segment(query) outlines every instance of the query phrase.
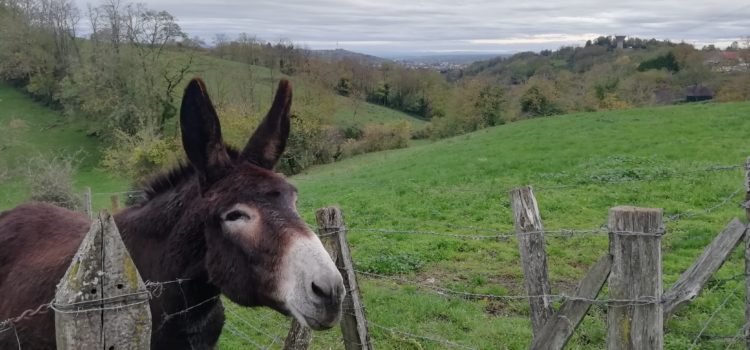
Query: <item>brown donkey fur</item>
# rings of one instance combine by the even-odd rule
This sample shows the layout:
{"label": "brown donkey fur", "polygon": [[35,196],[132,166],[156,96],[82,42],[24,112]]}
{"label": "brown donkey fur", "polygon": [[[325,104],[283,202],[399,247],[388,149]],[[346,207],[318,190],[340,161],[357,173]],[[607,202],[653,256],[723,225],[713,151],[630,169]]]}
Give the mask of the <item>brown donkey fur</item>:
{"label": "brown donkey fur", "polygon": [[[272,170],[284,149],[290,128],[291,85],[286,81],[281,82],[271,109],[242,152],[229,149],[223,143],[219,122],[202,81],[194,78],[186,89],[181,108],[181,123],[183,144],[190,163],[156,179],[146,186],[146,200],[117,214],[115,220],[125,243],[144,280],[155,281],[188,280],[180,284],[165,285],[160,295],[149,302],[153,318],[152,349],[212,349],[216,344],[224,322],[223,308],[217,296],[223,294],[239,304],[250,306],[268,306],[286,314],[308,316],[296,305],[289,306],[281,296],[291,293],[280,289],[290,285],[279,276],[303,276],[309,271],[287,272],[290,247],[295,240],[317,240],[296,212],[296,190]],[[31,203],[0,214],[0,321],[20,315],[24,310],[34,308],[53,299],[57,283],[62,277],[90,224],[89,219],[80,214],[47,204]],[[328,273],[328,262],[323,262],[318,269],[322,277],[312,281],[312,302],[302,305],[324,313],[325,317],[310,317],[307,322],[314,328],[327,328],[337,321],[343,292],[339,273]],[[50,312],[18,322],[14,329],[0,334],[0,349],[16,349],[16,332],[22,349],[54,349],[54,314]],[[172,317],[167,316],[187,308],[191,310]]]}

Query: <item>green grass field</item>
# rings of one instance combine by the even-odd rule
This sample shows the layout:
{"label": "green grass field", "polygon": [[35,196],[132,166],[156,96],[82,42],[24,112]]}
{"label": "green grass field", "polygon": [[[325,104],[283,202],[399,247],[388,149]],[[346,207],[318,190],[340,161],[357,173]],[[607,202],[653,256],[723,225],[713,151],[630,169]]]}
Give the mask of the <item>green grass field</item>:
{"label": "green grass field", "polygon": [[[665,208],[665,216],[693,213],[678,221],[669,221],[663,244],[665,290],[684,271],[732,217],[745,217],[738,205],[742,196],[743,170],[718,170],[719,165],[741,165],[749,154],[750,103],[735,104],[708,104],[573,115],[524,121],[408,149],[370,154],[314,169],[291,179],[300,189],[300,209],[311,223],[315,208],[336,204],[344,210],[354,257],[358,269],[467,292],[501,295],[524,295],[516,241],[465,240],[427,235],[383,235],[363,229],[415,230],[474,235],[512,231],[513,225],[507,190],[527,183],[535,186],[542,217],[548,230],[567,228],[592,229],[606,223],[608,208],[619,205]],[[378,325],[408,333],[447,340],[468,347],[486,349],[524,349],[532,339],[526,301],[469,301],[446,297],[405,284],[359,276],[369,319]],[[742,325],[743,319],[742,255],[737,251],[712,280],[697,300],[674,315],[667,324],[666,344],[669,349],[688,349],[713,313],[703,335],[695,342],[698,349],[725,349]],[[550,276],[554,293],[569,293],[591,264],[607,251],[607,236],[550,237],[547,241]],[[594,306],[570,343],[570,349],[603,349],[606,336],[606,308]],[[444,343],[414,337],[372,326],[373,340],[377,348],[432,349],[452,347]],[[230,323],[263,344],[271,343],[271,337],[245,325],[266,325],[269,312],[240,310],[229,316]],[[341,348],[337,330],[316,334],[312,346],[317,349]],[[239,335],[225,331],[221,348],[238,349],[248,345]],[[264,331],[283,339],[284,329],[268,325]],[[702,209],[713,207],[737,190],[741,190],[725,204],[707,213]],[[731,348],[743,347],[738,341]]]}
{"label": "green grass field", "polygon": [[[717,166],[742,164],[750,152],[750,103],[730,104],[706,104],[571,115],[523,121],[407,149],[373,153],[314,168],[290,179],[300,190],[300,211],[311,224],[315,208],[338,204],[344,211],[357,270],[468,292],[498,295],[523,295],[523,283],[516,240],[468,240],[430,235],[384,234],[369,230],[413,230],[465,235],[487,235],[512,231],[513,225],[507,191],[514,187],[533,184],[546,229],[553,230],[566,228],[593,229],[605,224],[609,207],[624,205],[665,208],[665,215],[690,214],[677,221],[669,221],[663,243],[664,289],[668,288],[733,216],[745,218],[737,203],[741,202],[744,172],[739,168],[724,169]],[[359,276],[375,347],[385,349],[440,349],[460,346],[482,349],[524,349],[532,339],[526,301],[462,300],[389,280]],[[8,208],[24,200],[23,159],[36,152],[83,150],[89,154],[75,180],[78,187],[90,185],[96,194],[127,189],[126,181],[111,178],[97,168],[96,142],[84,134],[85,126],[40,107],[12,88],[0,85],[0,123],[4,136],[0,140],[0,165],[11,170],[11,177],[0,181],[0,208]],[[666,344],[668,349],[686,349],[696,340],[696,349],[725,349],[744,322],[743,256],[736,251],[695,301],[675,314],[666,325]],[[607,237],[602,235],[582,236],[547,238],[549,271],[554,294],[570,292],[594,261],[607,252]],[[266,309],[246,309],[227,303],[227,325],[221,340],[220,349],[244,349],[272,344],[279,349],[290,321]],[[594,305],[569,345],[571,349],[603,349],[606,336],[606,308]],[[339,329],[314,334],[313,349],[342,349]],[[100,207],[107,204],[106,196],[98,201]],[[728,348],[741,349],[741,341]],[[705,324],[704,335],[695,340]]]}
{"label": "green grass field", "polygon": [[20,91],[9,86],[0,84],[0,129],[2,133],[0,140],[0,210],[10,208],[29,199],[25,178],[27,159],[38,155],[81,153],[81,165],[74,179],[76,189],[83,191],[83,187],[92,187],[93,207],[102,208],[109,206],[109,192],[121,191],[127,187],[127,181],[110,176],[97,167],[100,157],[97,140],[86,135],[86,126],[84,122],[64,117],[60,114],[36,103]]}

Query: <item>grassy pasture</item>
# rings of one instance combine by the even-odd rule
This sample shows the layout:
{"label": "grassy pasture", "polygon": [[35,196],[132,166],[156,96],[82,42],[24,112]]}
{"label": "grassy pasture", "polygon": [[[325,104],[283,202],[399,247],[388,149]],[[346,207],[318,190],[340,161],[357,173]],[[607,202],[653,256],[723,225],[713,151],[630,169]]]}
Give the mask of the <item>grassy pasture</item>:
{"label": "grassy pasture", "polygon": [[[621,204],[665,208],[665,215],[694,214],[668,223],[663,245],[665,289],[669,287],[732,217],[745,217],[738,205],[742,196],[741,190],[744,173],[739,168],[721,169],[716,166],[741,164],[750,153],[747,135],[750,130],[750,103],[730,104],[704,104],[571,115],[523,121],[433,143],[421,143],[407,149],[369,154],[314,168],[290,179],[300,190],[300,211],[311,224],[315,208],[336,204],[344,210],[355,261],[359,270],[467,292],[500,295],[523,295],[522,277],[515,240],[467,240],[430,235],[384,234],[367,230],[414,230],[466,235],[489,235],[513,230],[507,189],[533,184],[546,228],[550,230],[565,228],[592,229],[606,223],[607,209]],[[485,349],[523,349],[532,338],[525,301],[464,300],[444,296],[395,281],[359,276],[375,346],[384,349],[440,349],[457,345]],[[91,185],[95,194],[126,190],[127,183],[97,169],[96,140],[85,135],[85,124],[41,107],[11,87],[0,85],[0,168],[10,174],[0,179],[0,210],[24,201],[23,160],[36,152],[83,150],[87,155],[75,179],[78,187]],[[724,349],[743,324],[742,254],[736,252],[725,264],[697,300],[669,319],[666,338],[668,349],[688,349],[694,341],[700,349]],[[547,247],[553,294],[570,292],[594,261],[607,251],[607,238],[601,235],[575,236],[567,238],[549,237]],[[278,349],[289,321],[266,309],[246,309],[227,303],[228,323],[221,341],[221,349],[244,349],[272,343]],[[568,347],[574,349],[600,349],[604,345],[606,309],[594,306]],[[314,334],[313,349],[342,348],[338,329]],[[107,195],[94,196],[96,207],[108,206]],[[703,337],[695,339],[705,325]]]}
{"label": "grassy pasture", "polygon": [[0,84],[0,168],[0,210],[7,209],[28,200],[25,176],[27,158],[42,154],[58,153],[69,154],[80,152],[82,162],[74,179],[76,188],[82,191],[85,186],[92,187],[94,208],[103,208],[109,206],[109,196],[105,193],[126,190],[127,182],[107,174],[98,167],[99,157],[98,142],[94,137],[86,136],[86,123],[75,118],[65,117],[56,112],[36,103],[20,91],[12,87]]}
{"label": "grassy pasture", "polygon": [[[750,152],[747,135],[750,130],[750,103],[732,104],[706,104],[582,114],[523,121],[404,150],[374,153],[315,168],[290,180],[300,189],[300,211],[312,223],[314,209],[336,203],[344,210],[355,262],[360,270],[472,293],[503,295],[524,295],[516,241],[466,240],[429,235],[376,233],[367,229],[430,231],[455,234],[482,235],[513,231],[513,225],[507,190],[522,185],[533,184],[546,228],[550,230],[566,228],[593,229],[605,224],[610,206],[625,205],[665,208],[665,217],[682,213],[683,219],[667,222],[667,233],[662,244],[665,289],[670,286],[732,217],[745,217],[738,205],[742,197],[743,171],[737,168],[723,169],[720,165],[741,165]],[[484,349],[525,349],[532,338],[526,301],[460,300],[390,280],[359,276],[369,319],[381,327],[370,327],[377,348],[418,349],[452,348],[451,344],[414,337],[404,333],[448,340],[459,345]],[[743,324],[742,253],[734,253],[696,301],[678,312],[667,324],[666,344],[669,349],[689,348],[708,320],[712,319],[695,345],[702,349],[724,349]],[[546,242],[553,294],[570,293],[591,264],[607,251],[607,235],[575,235],[569,238],[549,237]],[[283,339],[285,329],[271,324],[287,322],[267,311],[236,309],[228,321],[263,345],[271,343],[271,334]],[[606,308],[594,306],[569,345],[573,349],[601,349],[606,337]],[[314,334],[314,349],[341,348],[338,330]],[[222,348],[233,349],[247,346],[242,337],[227,331],[222,339]],[[248,322],[260,327],[267,335],[248,326]],[[740,341],[729,348],[741,348]]]}

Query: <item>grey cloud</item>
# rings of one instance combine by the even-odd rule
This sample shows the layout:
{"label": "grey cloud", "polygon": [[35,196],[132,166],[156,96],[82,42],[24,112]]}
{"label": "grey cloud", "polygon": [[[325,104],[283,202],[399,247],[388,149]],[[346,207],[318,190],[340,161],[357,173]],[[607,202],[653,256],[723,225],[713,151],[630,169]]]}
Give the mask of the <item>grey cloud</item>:
{"label": "grey cloud", "polygon": [[[372,53],[423,51],[501,51],[552,49],[564,44],[582,44],[581,41],[565,41],[564,37],[577,38],[584,34],[601,35],[621,34],[693,42],[708,42],[750,35],[750,5],[741,0],[725,0],[705,2],[639,0],[610,4],[599,1],[583,0],[547,1],[427,0],[336,0],[306,1],[302,0],[204,1],[157,0],[146,3],[150,8],[167,10],[178,18],[184,30],[191,35],[198,35],[209,41],[217,32],[232,35],[244,32],[272,42],[281,38],[308,44],[314,48],[342,47]],[[551,34],[561,35],[563,39],[554,42],[533,40],[523,43],[523,38],[533,38]],[[513,44],[498,45],[470,43],[479,39],[489,40],[516,39]],[[84,0],[78,0],[80,8],[85,8]]]}

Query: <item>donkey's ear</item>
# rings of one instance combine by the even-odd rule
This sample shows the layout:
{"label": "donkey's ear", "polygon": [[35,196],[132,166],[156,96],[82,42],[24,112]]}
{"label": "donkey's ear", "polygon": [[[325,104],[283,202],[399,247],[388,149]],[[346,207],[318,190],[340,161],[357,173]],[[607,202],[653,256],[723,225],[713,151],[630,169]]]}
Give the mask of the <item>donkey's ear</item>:
{"label": "donkey's ear", "polygon": [[284,79],[280,81],[273,104],[267,115],[257,128],[256,130],[241,153],[241,157],[246,160],[261,167],[268,169],[273,169],[285,149],[290,130],[290,113],[292,97],[292,90],[290,82]]}
{"label": "donkey's ear", "polygon": [[188,158],[197,171],[202,191],[226,174],[227,169],[231,166],[231,162],[223,142],[219,119],[207,93],[206,85],[199,78],[194,78],[189,83],[185,91],[181,105],[180,120],[183,146]]}

